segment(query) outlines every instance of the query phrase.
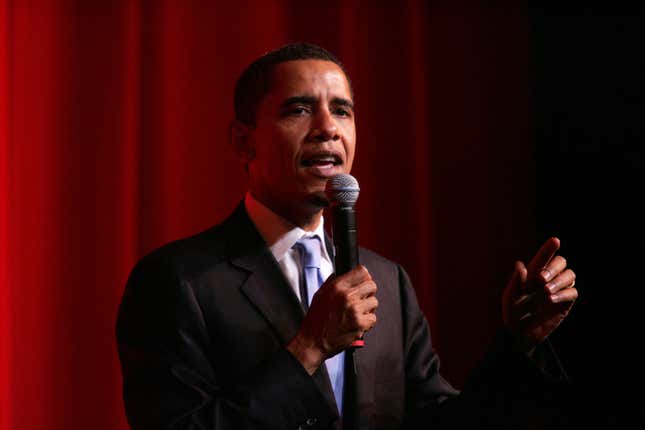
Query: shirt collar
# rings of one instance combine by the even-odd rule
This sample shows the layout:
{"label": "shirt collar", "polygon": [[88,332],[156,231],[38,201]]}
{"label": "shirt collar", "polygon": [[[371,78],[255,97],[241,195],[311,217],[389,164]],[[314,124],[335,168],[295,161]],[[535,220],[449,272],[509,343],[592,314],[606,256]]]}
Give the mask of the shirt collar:
{"label": "shirt collar", "polygon": [[331,263],[331,259],[328,253],[325,245],[324,220],[322,217],[318,225],[314,231],[310,232],[304,230],[285,219],[271,210],[252,196],[250,192],[247,191],[244,202],[248,215],[263,238],[277,261],[281,261],[287,253],[300,238],[307,236],[318,236],[321,246],[321,257]]}

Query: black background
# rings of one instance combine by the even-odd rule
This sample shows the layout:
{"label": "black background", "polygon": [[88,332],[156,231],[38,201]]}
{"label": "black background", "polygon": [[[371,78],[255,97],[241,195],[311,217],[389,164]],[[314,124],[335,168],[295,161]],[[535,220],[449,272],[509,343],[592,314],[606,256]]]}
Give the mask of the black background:
{"label": "black background", "polygon": [[582,407],[581,419],[597,424],[627,424],[636,418],[641,426],[644,418],[643,377],[645,298],[642,270],[645,264],[645,237],[643,199],[645,116],[644,84],[645,68],[645,14],[642,8],[624,9],[588,6],[581,8],[546,7],[533,2],[529,10],[535,109],[535,138],[538,203],[536,213],[538,237],[557,231],[563,242],[562,253],[577,273],[580,297],[568,321],[552,336],[552,340],[578,390],[571,402]]}

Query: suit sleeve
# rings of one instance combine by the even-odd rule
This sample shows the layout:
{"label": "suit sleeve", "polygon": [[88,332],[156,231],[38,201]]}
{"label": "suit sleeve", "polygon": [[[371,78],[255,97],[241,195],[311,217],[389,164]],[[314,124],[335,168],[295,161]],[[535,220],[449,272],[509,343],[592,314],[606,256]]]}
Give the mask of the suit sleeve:
{"label": "suit sleeve", "polygon": [[433,348],[428,323],[419,306],[408,276],[399,266],[399,279],[401,291],[405,341],[404,345],[406,381],[406,425],[402,428],[431,428],[435,429],[452,428],[525,428],[530,425],[539,428],[563,428],[569,425],[567,415],[562,413],[568,403],[566,398],[570,390],[566,375],[553,351],[548,343],[541,345],[536,352],[539,364],[517,349],[510,334],[502,330],[498,332],[483,360],[475,367],[461,392],[452,387],[440,374],[439,358]]}
{"label": "suit sleeve", "polygon": [[236,386],[226,388],[221,385],[211,359],[213,354],[227,354],[216,349],[216,339],[210,339],[199,305],[189,285],[178,279],[172,263],[161,258],[148,257],[142,260],[131,273],[119,310],[116,333],[123,378],[123,392],[127,418],[133,430],[160,429],[222,430],[228,429],[299,429],[328,427],[331,415],[322,396],[311,378],[297,360],[285,348],[278,348],[273,355],[242,377]]}

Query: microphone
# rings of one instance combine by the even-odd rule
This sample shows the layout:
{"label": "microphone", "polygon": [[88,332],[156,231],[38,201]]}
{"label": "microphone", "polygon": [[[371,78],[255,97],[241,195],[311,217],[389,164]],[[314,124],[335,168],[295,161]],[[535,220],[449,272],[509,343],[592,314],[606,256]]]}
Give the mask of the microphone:
{"label": "microphone", "polygon": [[[343,275],[359,265],[358,252],[356,218],[354,206],[358,198],[360,189],[357,180],[349,174],[338,174],[331,177],[326,183],[325,194],[330,204],[332,215],[332,235],[335,251],[335,268],[337,275]],[[364,347],[364,341],[361,337],[350,345],[355,348]]]}

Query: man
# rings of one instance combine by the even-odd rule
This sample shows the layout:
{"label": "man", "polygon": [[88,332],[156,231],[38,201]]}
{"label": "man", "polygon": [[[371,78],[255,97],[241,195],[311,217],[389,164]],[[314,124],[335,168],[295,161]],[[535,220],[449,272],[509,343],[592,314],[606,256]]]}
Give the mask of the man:
{"label": "man", "polygon": [[[367,250],[360,249],[361,266],[341,276],[333,276],[332,250],[323,229],[324,187],[330,175],[351,172],[356,140],[351,84],[340,62],[325,49],[296,43],[266,54],[247,68],[238,81],[235,94],[236,119],[231,128],[231,145],[248,170],[249,190],[242,204],[225,222],[202,233],[168,245],[141,259],[131,274],[119,312],[117,334],[123,370],[126,411],[133,428],[229,429],[246,428],[341,428],[341,417],[357,411],[362,428],[391,429],[421,424],[435,428],[459,425],[517,425],[530,414],[540,414],[544,423],[552,419],[559,402],[547,398],[558,393],[558,367],[549,374],[548,367],[553,359],[543,342],[567,314],[577,296],[575,276],[562,257],[554,256],[560,244],[555,237],[546,242],[527,268],[519,261],[502,299],[505,328],[460,395],[439,375],[439,359],[431,347],[428,324],[418,306],[410,281],[401,267]],[[363,335],[367,345],[356,353],[358,394],[343,391],[349,376],[343,367],[343,351]],[[305,259],[317,254],[315,272],[321,286],[310,280]],[[354,394],[358,411],[343,410],[343,405]]]}

